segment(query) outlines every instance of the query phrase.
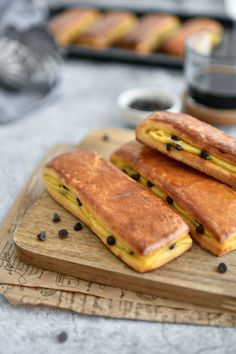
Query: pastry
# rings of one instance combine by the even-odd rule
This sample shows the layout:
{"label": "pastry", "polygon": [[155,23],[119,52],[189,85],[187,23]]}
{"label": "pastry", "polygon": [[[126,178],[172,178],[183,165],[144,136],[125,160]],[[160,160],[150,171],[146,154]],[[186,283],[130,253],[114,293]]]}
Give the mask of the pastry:
{"label": "pastry", "polygon": [[195,33],[205,31],[209,31],[212,35],[212,45],[215,46],[221,41],[223,31],[223,27],[219,22],[212,19],[204,18],[196,18],[186,21],[184,24],[178,31],[164,41],[161,46],[161,50],[169,54],[174,55],[179,57],[183,57],[184,53],[185,42],[188,36]]}
{"label": "pastry", "polygon": [[163,200],[186,221],[190,229],[191,236],[199,243],[201,247],[218,256],[222,255],[236,249],[236,193],[233,189],[222,183],[188,166],[167,157],[159,152],[152,149],[136,141],[133,141],[124,145],[112,154],[111,161],[120,169],[130,176],[132,176],[148,189]]}
{"label": "pastry", "polygon": [[146,272],[161,266],[180,255],[189,249],[192,241],[188,233],[189,229],[185,222],[160,200],[136,182],[132,180],[103,158],[95,153],[84,150],[78,150],[57,157],[47,164],[44,169],[44,181],[49,194],[60,204],[85,223],[115,255],[137,271]]}
{"label": "pastry", "polygon": [[221,131],[214,127],[187,114],[181,114],[166,112],[156,112],[140,124],[136,129],[136,136],[139,141],[173,158],[191,166],[221,181],[226,183],[235,188],[236,186],[236,140],[226,135]]}
{"label": "pastry", "polygon": [[55,16],[48,22],[48,26],[49,30],[54,36],[56,40],[60,45],[64,45],[72,43],[75,38],[84,30],[88,27],[100,17],[100,15],[98,11],[94,9],[88,9],[82,8],[78,9],[74,8],[63,12]]}
{"label": "pastry", "polygon": [[117,41],[133,29],[137,22],[136,17],[132,13],[126,12],[109,12],[100,18],[101,19],[94,24],[81,34],[76,42],[78,44],[100,48],[104,48],[108,47]]}
{"label": "pastry", "polygon": [[121,40],[118,44],[118,46],[127,49],[133,50],[139,53],[149,53],[157,49],[163,41],[174,32],[176,31],[180,23],[177,17],[173,16],[163,15],[157,15],[156,14],[143,16],[140,21],[135,28],[124,37]]}

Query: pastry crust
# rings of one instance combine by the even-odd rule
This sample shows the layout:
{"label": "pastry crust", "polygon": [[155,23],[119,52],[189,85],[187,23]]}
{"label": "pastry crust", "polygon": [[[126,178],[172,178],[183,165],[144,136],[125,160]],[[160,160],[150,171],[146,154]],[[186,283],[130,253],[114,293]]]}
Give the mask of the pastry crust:
{"label": "pastry crust", "polygon": [[72,43],[81,32],[83,31],[93,23],[100,17],[100,13],[95,9],[77,8],[79,9],[73,8],[75,9],[70,9],[59,14],[53,17],[48,23],[48,27],[50,31],[54,36],[56,40],[59,44],[64,45]]}
{"label": "pastry crust", "polygon": [[[53,197],[58,202],[87,224],[99,237],[112,252],[136,270],[143,272],[159,267],[181,254],[191,247],[191,240],[188,234],[188,227],[185,222],[161,201],[144,188],[126,176],[109,162],[95,153],[84,150],[78,150],[58,157],[47,164],[44,169],[44,179],[47,190]],[[113,235],[116,240],[116,245],[109,245],[105,243],[108,235]],[[169,252],[169,246],[179,242],[179,246]],[[79,199],[79,204],[75,201]]]}
{"label": "pastry crust", "polygon": [[76,42],[78,44],[100,48],[104,48],[108,47],[114,43],[119,40],[130,31],[133,29],[137,22],[137,20],[134,14],[127,12],[109,12],[102,16],[101,19],[94,24],[80,35]]}
{"label": "pastry crust", "polygon": [[123,38],[118,44],[118,46],[127,49],[133,50],[139,53],[149,53],[159,48],[159,47],[164,40],[169,37],[172,33],[176,31],[180,24],[179,20],[176,16],[160,15],[147,15],[142,17],[140,21],[134,29]]}
{"label": "pastry crust", "polygon": [[[236,184],[236,140],[226,135],[221,131],[214,127],[187,114],[181,114],[165,112],[156,112],[140,124],[136,130],[136,136],[139,141],[173,158],[189,165],[217,179],[230,185],[235,188]],[[174,147],[177,145],[184,146],[183,142],[187,143],[191,150],[185,149],[178,150]],[[166,134],[166,139],[159,139],[152,134]],[[205,160],[201,155],[202,150],[210,155]],[[177,137],[178,140],[167,139],[167,135]],[[167,142],[172,146],[168,150]]]}
{"label": "pastry crust", "polygon": [[169,54],[174,55],[179,57],[183,57],[184,51],[185,42],[188,36],[195,33],[203,31],[208,31],[212,33],[212,44],[217,45],[221,40],[223,29],[222,25],[217,21],[207,18],[197,18],[186,21],[182,27],[162,44],[161,50]]}
{"label": "pastry crust", "polygon": [[[155,193],[154,185],[162,192],[161,197],[168,203],[167,196],[171,198],[173,202],[171,205],[175,211],[179,212],[183,217],[181,210],[187,216],[186,221],[189,225],[191,234],[196,241],[204,248],[210,250],[213,254],[220,255],[228,252],[236,248],[236,192],[231,188],[210,177],[164,155],[136,141],[133,141],[124,145],[113,153],[110,160],[121,169],[130,168],[142,177],[141,183],[147,188]],[[203,225],[205,230],[204,234],[200,234],[196,231],[197,225]],[[190,217],[193,222],[188,222]]]}

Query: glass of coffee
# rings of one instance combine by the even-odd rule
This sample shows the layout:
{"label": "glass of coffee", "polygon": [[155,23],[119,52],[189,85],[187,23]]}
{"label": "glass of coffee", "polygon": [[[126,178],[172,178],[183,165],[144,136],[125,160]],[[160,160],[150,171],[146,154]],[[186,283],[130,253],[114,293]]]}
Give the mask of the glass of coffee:
{"label": "glass of coffee", "polygon": [[211,123],[228,124],[236,124],[236,32],[232,30],[225,33],[220,44],[216,48],[212,44],[211,33],[203,32],[192,35],[186,40],[185,57],[185,77],[187,85],[187,89],[184,99],[184,105],[187,112]]}

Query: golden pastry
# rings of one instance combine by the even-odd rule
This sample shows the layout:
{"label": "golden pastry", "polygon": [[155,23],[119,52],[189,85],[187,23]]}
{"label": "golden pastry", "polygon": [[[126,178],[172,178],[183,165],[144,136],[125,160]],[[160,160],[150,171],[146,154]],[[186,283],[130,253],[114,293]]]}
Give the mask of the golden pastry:
{"label": "golden pastry", "polygon": [[136,136],[139,141],[173,158],[189,165],[221,181],[230,185],[235,188],[236,186],[236,140],[226,135],[221,131],[214,127],[187,114],[181,114],[165,112],[158,112],[153,114],[139,125],[136,130]]}
{"label": "golden pastry", "polygon": [[164,41],[161,46],[161,50],[169,54],[174,55],[179,57],[183,57],[184,53],[185,42],[188,36],[195,33],[199,32],[206,31],[211,33],[211,37],[212,45],[215,46],[220,43],[221,39],[222,39],[223,29],[222,25],[217,21],[212,19],[204,18],[197,18],[186,21],[184,24],[178,31]]}
{"label": "golden pastry", "polygon": [[80,35],[76,43],[88,46],[99,48],[104,48],[108,47],[117,41],[125,35],[130,31],[131,31],[136,24],[137,20],[134,14],[127,12],[109,12],[100,18],[101,19],[94,24]]}
{"label": "golden pastry", "polygon": [[95,153],[84,150],[78,150],[57,157],[46,165],[43,172],[45,185],[50,195],[60,204],[85,223],[117,257],[139,272],[146,272],[161,266],[182,254],[191,247],[192,241],[188,233],[189,229],[185,222],[160,200],[144,188],[124,174],[110,163]]}
{"label": "golden pastry", "polygon": [[179,162],[169,158],[157,151],[153,150],[137,141],[133,141],[124,145],[113,153],[110,160],[120,169],[130,176],[133,176],[144,186],[167,203],[176,212],[185,220],[189,227],[193,239],[199,243],[201,247],[208,250],[215,255],[222,255],[236,248],[236,192],[231,188],[214,179]]}
{"label": "golden pastry", "polygon": [[72,43],[79,34],[97,20],[100,16],[99,12],[94,9],[88,9],[82,8],[78,9],[74,8],[63,12],[55,16],[48,22],[48,26],[49,30],[54,36],[56,40],[60,45],[64,45]]}
{"label": "golden pastry", "polygon": [[177,17],[173,16],[163,15],[157,15],[156,14],[143,16],[140,21],[134,29],[124,37],[121,40],[118,44],[118,46],[127,49],[133,50],[139,53],[149,53],[159,48],[159,47],[163,41],[174,32],[176,31],[180,24],[180,22]]}

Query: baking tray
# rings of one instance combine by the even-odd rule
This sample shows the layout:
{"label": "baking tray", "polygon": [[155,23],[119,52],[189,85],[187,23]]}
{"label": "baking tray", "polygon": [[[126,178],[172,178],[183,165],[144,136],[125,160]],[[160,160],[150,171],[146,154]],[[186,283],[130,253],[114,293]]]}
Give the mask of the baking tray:
{"label": "baking tray", "polygon": [[[164,66],[176,68],[183,68],[183,59],[163,53],[159,52],[143,55],[131,51],[118,48],[95,49],[78,45],[69,45],[64,48],[64,53],[67,58],[79,58],[104,61],[109,62],[119,62],[152,66]],[[163,9],[154,8],[150,7],[143,9],[127,6],[99,5],[95,3],[90,3],[86,5],[86,3],[72,4],[68,3],[68,5],[55,5],[50,7],[50,18],[59,13],[69,8],[80,8],[87,7],[96,8],[102,11],[130,11],[134,13],[139,17],[151,13],[163,13]],[[201,13],[195,13],[185,12],[181,10],[181,12],[175,11],[168,11],[168,14],[175,15],[179,17],[181,21],[184,21],[191,18],[205,16]],[[212,16],[206,15],[221,22],[225,29],[232,28],[234,24],[233,20],[228,17],[223,13],[221,15],[215,14]]]}

